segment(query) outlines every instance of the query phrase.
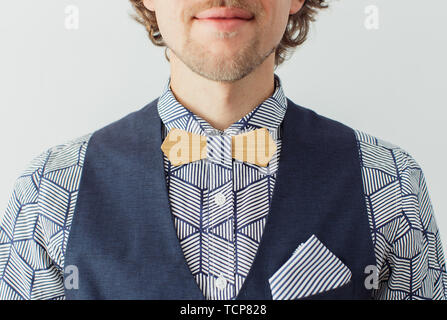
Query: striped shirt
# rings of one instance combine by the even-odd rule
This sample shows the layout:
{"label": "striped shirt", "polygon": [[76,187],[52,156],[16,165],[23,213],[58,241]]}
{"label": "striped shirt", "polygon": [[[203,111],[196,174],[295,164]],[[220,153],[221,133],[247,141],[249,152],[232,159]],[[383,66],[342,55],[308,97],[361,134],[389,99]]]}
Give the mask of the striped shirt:
{"label": "striped shirt", "polygon": [[[214,128],[202,118],[190,111],[179,103],[170,89],[169,80],[158,102],[158,111],[164,125],[162,135],[163,140],[172,127],[207,136],[207,158],[178,166],[173,166],[164,154],[164,162],[170,203],[180,244],[191,272],[204,295],[208,299],[228,300],[236,297],[248,274],[257,251],[269,210],[275,184],[281,145],[281,125],[287,107],[287,103],[279,77],[275,75],[275,89],[273,95],[264,101],[250,112],[223,131]],[[267,128],[277,145],[277,150],[266,168],[232,159],[231,136],[254,130],[259,128]],[[229,147],[221,149],[222,142]],[[224,143],[228,138],[230,143]]]}

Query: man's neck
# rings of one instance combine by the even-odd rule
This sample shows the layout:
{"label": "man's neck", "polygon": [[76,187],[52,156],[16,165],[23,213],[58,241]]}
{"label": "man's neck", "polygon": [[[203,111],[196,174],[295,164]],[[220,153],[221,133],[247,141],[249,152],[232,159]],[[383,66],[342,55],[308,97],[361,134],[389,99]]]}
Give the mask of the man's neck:
{"label": "man's neck", "polygon": [[272,95],[274,91],[274,53],[251,73],[242,79],[233,83],[211,81],[193,72],[171,52],[170,60],[171,62],[171,89],[175,97],[184,107],[205,120],[216,129],[224,130],[232,124],[246,115],[261,103]]}

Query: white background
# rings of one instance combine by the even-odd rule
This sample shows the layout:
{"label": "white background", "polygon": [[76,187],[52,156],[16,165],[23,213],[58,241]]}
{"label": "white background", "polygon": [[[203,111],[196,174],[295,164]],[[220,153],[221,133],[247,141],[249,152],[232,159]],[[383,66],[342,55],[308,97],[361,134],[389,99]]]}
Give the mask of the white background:
{"label": "white background", "polygon": [[[15,180],[33,158],[50,147],[91,132],[141,108],[160,94],[169,72],[163,49],[152,46],[144,28],[131,19],[132,9],[128,1],[93,0],[22,0],[18,1],[2,1],[0,7],[0,135],[2,150],[0,161],[0,217],[4,211]],[[447,181],[445,129],[447,83],[445,77],[447,73],[445,33],[447,29],[447,2],[443,0],[340,0],[332,2],[332,8],[321,14],[313,28],[309,39],[277,72],[282,79],[286,95],[297,103],[313,110],[320,114],[398,145],[410,153],[423,168],[444,246],[447,247],[447,201],[443,184]],[[70,30],[65,27],[66,14],[65,9],[69,4],[79,7],[79,30]],[[379,29],[368,30],[364,24],[366,19],[365,8],[374,4],[379,10]]]}

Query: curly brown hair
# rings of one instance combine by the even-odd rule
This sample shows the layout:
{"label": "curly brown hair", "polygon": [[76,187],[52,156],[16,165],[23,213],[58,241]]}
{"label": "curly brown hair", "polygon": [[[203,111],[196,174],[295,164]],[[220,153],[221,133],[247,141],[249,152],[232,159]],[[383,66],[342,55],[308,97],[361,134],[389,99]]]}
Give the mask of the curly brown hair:
{"label": "curly brown hair", "polygon": [[[279,44],[276,49],[275,61],[275,65],[278,66],[286,60],[296,47],[300,46],[307,38],[310,28],[310,24],[316,20],[316,16],[319,10],[328,8],[327,0],[306,0],[302,7],[297,13],[290,15],[285,32]],[[155,12],[148,10],[144,5],[142,0],[130,0],[137,14],[132,16],[136,21],[144,26],[152,43],[158,46],[166,46],[164,42],[157,23]],[[169,59],[165,51],[165,55],[168,60]]]}

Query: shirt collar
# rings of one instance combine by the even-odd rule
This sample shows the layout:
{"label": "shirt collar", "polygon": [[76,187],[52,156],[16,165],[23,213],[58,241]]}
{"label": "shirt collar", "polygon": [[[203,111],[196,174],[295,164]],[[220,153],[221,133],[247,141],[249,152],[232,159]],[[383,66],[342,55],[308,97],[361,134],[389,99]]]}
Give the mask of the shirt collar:
{"label": "shirt collar", "polygon": [[176,99],[170,87],[170,76],[168,79],[161,95],[159,98],[157,106],[159,115],[163,123],[169,131],[173,128],[176,128],[195,133],[206,135],[212,132],[216,132],[231,135],[264,127],[271,130],[278,130],[283,119],[287,108],[287,100],[282,88],[282,84],[278,75],[274,74],[275,82],[275,89],[273,94],[250,112],[223,131],[218,130],[214,128],[206,121],[199,116],[191,112]]}

